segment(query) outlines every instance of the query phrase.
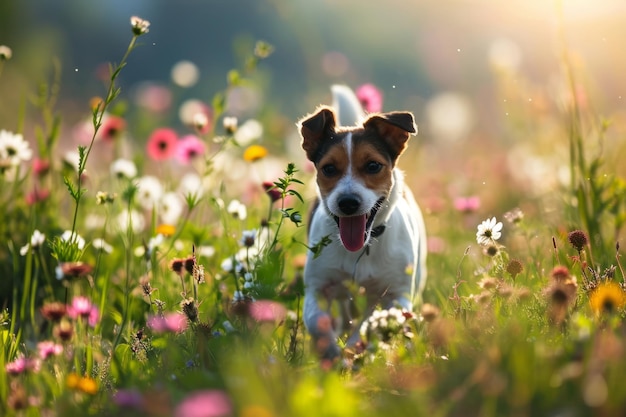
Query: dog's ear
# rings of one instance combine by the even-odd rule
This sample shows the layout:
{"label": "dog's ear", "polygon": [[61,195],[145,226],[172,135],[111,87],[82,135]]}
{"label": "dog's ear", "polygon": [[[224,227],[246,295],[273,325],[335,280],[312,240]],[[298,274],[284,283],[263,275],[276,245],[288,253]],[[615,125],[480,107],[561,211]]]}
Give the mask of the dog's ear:
{"label": "dog's ear", "polygon": [[304,149],[309,160],[315,162],[317,152],[324,137],[330,136],[335,131],[336,121],[336,116],[332,109],[323,105],[314,113],[303,118],[298,124],[302,138],[302,148]]}
{"label": "dog's ear", "polygon": [[396,158],[404,151],[407,142],[411,134],[417,134],[417,127],[414,120],[413,114],[409,112],[391,112],[373,115],[366,120],[363,124],[364,129],[375,129],[378,134],[386,142]]}

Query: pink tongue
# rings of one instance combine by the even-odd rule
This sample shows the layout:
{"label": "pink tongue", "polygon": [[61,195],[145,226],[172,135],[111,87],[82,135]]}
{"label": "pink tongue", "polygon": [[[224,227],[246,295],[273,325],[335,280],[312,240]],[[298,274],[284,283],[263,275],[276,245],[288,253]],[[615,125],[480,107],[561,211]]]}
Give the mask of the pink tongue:
{"label": "pink tongue", "polygon": [[366,216],[364,213],[363,215],[347,217],[339,217],[339,227],[341,240],[344,247],[348,250],[354,252],[359,250],[364,246],[366,222]]}

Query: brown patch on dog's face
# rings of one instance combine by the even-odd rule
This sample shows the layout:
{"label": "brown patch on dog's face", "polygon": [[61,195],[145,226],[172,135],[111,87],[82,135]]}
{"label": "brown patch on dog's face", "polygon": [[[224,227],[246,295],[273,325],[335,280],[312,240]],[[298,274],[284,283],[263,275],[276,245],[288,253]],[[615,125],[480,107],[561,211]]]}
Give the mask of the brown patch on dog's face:
{"label": "brown patch on dog's face", "polygon": [[370,142],[359,143],[358,137],[353,137],[354,141],[351,154],[352,175],[359,181],[363,183],[365,187],[371,190],[379,196],[388,195],[392,185],[392,175],[393,165],[388,155],[383,154],[380,149]]}
{"label": "brown patch on dog's face", "polygon": [[343,140],[328,149],[319,160],[316,167],[317,169],[317,181],[321,196],[324,198],[332,191],[336,188],[337,184],[346,174],[349,169],[349,158],[348,151]]}

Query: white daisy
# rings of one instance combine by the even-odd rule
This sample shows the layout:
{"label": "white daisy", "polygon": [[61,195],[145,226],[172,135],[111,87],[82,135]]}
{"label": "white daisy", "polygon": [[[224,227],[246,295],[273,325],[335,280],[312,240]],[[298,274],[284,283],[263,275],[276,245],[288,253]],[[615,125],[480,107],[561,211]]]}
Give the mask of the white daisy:
{"label": "white daisy", "polygon": [[143,176],[137,180],[137,198],[140,205],[147,210],[152,210],[153,208],[159,201],[164,194],[163,187],[159,179],[153,176]]}
{"label": "white daisy", "polygon": [[160,218],[163,223],[171,225],[175,225],[178,221],[183,212],[184,208],[183,203],[181,199],[177,193],[169,192],[164,194],[161,198],[159,202],[159,214]]}
{"label": "white daisy", "polygon": [[117,225],[120,232],[126,232],[131,225],[132,227],[132,231],[135,233],[140,233],[145,229],[146,225],[146,221],[143,215],[139,212],[135,210],[131,210],[120,213],[117,217]]}
{"label": "white daisy", "polygon": [[71,230],[67,230],[60,236],[63,241],[75,243],[77,246],[78,250],[83,250],[85,246],[85,240],[81,236],[76,233],[72,233],[72,231]]}
{"label": "white daisy", "polygon": [[261,138],[263,134],[263,128],[262,124],[258,121],[254,119],[249,119],[244,123],[240,126],[237,129],[234,136],[237,143],[242,146],[245,146],[251,143],[255,140]]}
{"label": "white daisy", "polygon": [[178,191],[185,197],[189,196],[193,196],[198,199],[202,197],[204,192],[203,182],[201,177],[194,173],[186,173],[181,179],[178,187]]}
{"label": "white daisy", "polygon": [[240,202],[240,201],[235,199],[230,202],[227,208],[227,212],[232,215],[232,216],[241,220],[245,220],[247,216],[247,209],[245,205]]}
{"label": "white daisy", "polygon": [[501,231],[503,227],[502,222],[498,222],[495,217],[493,217],[484,221],[477,227],[477,233],[476,235],[477,243],[481,245],[488,245],[493,243],[501,237]]}
{"label": "white daisy", "polygon": [[137,169],[135,163],[130,160],[121,158],[112,162],[110,167],[110,171],[112,175],[118,178],[125,178],[129,179],[137,177]]}
{"label": "white daisy", "polygon": [[93,240],[92,245],[95,249],[101,250],[106,253],[111,254],[113,251],[113,247],[103,239],[99,238],[97,238]]}
{"label": "white daisy", "polygon": [[30,160],[32,157],[32,151],[28,143],[24,139],[22,134],[15,134],[4,129],[0,131],[0,160],[6,160],[10,166],[18,166],[21,162]]}
{"label": "white daisy", "polygon": [[34,230],[33,234],[29,243],[24,246],[20,249],[20,255],[25,256],[28,252],[30,248],[36,249],[40,247],[44,243],[46,238],[45,236],[46,235],[37,230],[38,229]]}

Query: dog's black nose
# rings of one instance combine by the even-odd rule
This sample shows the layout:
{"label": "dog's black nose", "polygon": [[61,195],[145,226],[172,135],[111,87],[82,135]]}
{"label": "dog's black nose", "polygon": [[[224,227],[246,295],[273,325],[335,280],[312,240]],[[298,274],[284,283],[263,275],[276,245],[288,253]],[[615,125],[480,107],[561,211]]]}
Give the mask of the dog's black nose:
{"label": "dog's black nose", "polygon": [[355,213],[359,209],[360,205],[360,201],[357,196],[352,194],[347,195],[343,196],[339,199],[338,204],[342,212],[346,215],[351,215]]}

